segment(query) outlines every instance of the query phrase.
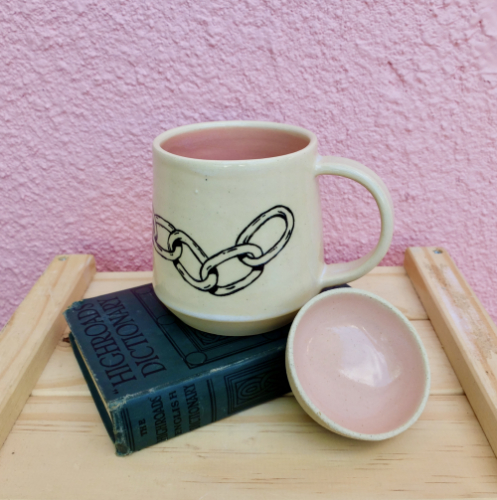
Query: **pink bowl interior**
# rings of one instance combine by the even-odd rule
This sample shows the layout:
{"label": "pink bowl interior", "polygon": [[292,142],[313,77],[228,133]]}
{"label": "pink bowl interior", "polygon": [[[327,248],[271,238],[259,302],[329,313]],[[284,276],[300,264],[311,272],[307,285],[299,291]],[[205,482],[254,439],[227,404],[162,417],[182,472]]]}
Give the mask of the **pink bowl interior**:
{"label": "pink bowl interior", "polygon": [[416,412],[423,399],[427,380],[422,352],[416,340],[404,322],[387,306],[368,296],[344,293],[344,294],[325,296],[310,307],[301,318],[296,328],[293,345],[295,369],[302,388],[319,411],[340,426],[353,432],[367,434],[379,434],[391,432],[409,421]]}

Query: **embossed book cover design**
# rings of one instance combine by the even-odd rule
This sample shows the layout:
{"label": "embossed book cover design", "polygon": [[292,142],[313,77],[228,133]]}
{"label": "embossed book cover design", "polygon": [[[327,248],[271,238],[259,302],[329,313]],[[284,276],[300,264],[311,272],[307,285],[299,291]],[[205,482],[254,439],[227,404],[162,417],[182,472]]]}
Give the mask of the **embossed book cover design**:
{"label": "embossed book cover design", "polygon": [[65,313],[71,332],[71,342],[77,359],[118,455],[125,455],[179,435],[289,392],[285,368],[285,349],[289,326],[266,334],[246,337],[215,336],[189,327],[171,313],[159,300],[150,284],[135,288],[76,302]]}

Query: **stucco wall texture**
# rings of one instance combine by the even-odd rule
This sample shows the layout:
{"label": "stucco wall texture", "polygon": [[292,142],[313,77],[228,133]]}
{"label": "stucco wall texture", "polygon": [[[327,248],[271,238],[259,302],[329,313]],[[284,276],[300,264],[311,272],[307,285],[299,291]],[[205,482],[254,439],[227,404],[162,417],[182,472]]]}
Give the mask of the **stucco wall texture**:
{"label": "stucco wall texture", "polygon": [[[164,129],[194,122],[233,119],[257,119],[297,124],[315,131],[320,141],[320,153],[350,157],[376,170],[391,190],[396,212],[395,236],[383,265],[401,265],[406,246],[445,245],[492,316],[497,320],[497,187],[496,156],[497,134],[497,3],[462,0],[405,1],[391,0],[306,0],[292,1],[254,0],[158,1],[60,0],[56,2],[8,0],[0,3],[0,188],[0,323],[4,324],[55,254],[84,252],[95,254],[99,271],[151,270],[151,141]],[[364,189],[344,180],[321,179],[326,256],[329,262],[359,257],[374,245],[380,229],[376,205]]]}

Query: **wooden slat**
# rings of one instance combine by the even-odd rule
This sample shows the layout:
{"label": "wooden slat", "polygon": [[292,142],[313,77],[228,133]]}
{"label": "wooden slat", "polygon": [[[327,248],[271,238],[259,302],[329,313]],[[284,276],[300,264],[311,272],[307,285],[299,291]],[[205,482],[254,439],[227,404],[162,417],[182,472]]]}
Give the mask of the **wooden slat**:
{"label": "wooden slat", "polygon": [[[387,299],[407,315],[420,335],[428,352],[432,373],[432,390],[427,406],[419,421],[404,433],[390,440],[378,443],[369,443],[346,439],[325,430],[310,419],[291,396],[281,398],[124,458],[117,457],[67,342],[60,340],[49,362],[0,452],[0,499],[130,498],[234,499],[326,498],[349,499],[490,498],[497,498],[497,461],[453,371],[428,317],[403,268],[377,268],[351,286],[368,290]],[[97,273],[85,295],[93,296],[150,282],[153,273]]]}
{"label": "wooden slat", "polygon": [[445,249],[434,247],[408,248],[405,258],[405,267],[416,289],[445,350],[454,370],[495,453],[497,456],[497,328]]}
{"label": "wooden slat", "polygon": [[95,261],[91,255],[57,256],[35,284],[25,299],[0,333],[0,447],[2,446],[53,351],[66,325],[62,312],[72,302],[82,297],[95,272]]}
{"label": "wooden slat", "polygon": [[[376,294],[390,302],[411,320],[426,320],[428,317],[403,266],[392,266],[390,267],[377,267],[364,276],[349,284],[354,288],[359,288]],[[131,272],[97,273],[87,292],[86,297],[92,297],[152,282],[152,271],[146,272]]]}
{"label": "wooden slat", "polygon": [[64,396],[71,397],[86,396],[90,396],[89,388],[84,378],[78,365],[67,337],[64,338],[67,340],[60,340],[31,394],[35,396],[57,397]]}
{"label": "wooden slat", "polygon": [[[32,396],[45,396],[49,397],[62,396],[89,396],[89,390],[78,366],[68,342],[61,340],[58,344],[39,380],[32,392]],[[430,394],[435,395],[461,395],[463,391],[459,382],[453,371],[437,336],[428,320],[411,322],[419,334],[427,351],[431,370],[432,380]]]}
{"label": "wooden slat", "polygon": [[[89,391],[75,360],[68,342],[60,342],[32,394],[36,396],[84,396],[89,395]],[[352,283],[353,287],[370,291],[384,297],[389,297],[394,300],[397,306],[408,312],[413,316],[427,318],[426,313],[403,267],[377,267],[364,277]],[[436,335],[429,320],[415,320],[411,322],[419,333],[428,353],[432,376],[431,394],[463,394],[463,390],[455,375]],[[121,273],[97,273],[85,294],[86,298],[114,292],[123,289],[150,283],[152,279],[152,272],[123,272]]]}
{"label": "wooden slat", "polygon": [[31,397],[0,454],[0,498],[47,499],[122,499],[145,498],[149,500],[169,498],[194,499],[323,499],[397,499],[497,497],[497,473],[496,460],[476,419],[464,396],[437,396],[430,399],[420,420],[406,432],[392,439],[377,443],[354,441],[329,432],[310,419],[292,397],[281,398],[123,458],[117,457],[91,398],[67,398]]}
{"label": "wooden slat", "polygon": [[419,335],[427,352],[431,374],[431,380],[430,395],[462,395],[464,392],[454,372],[429,319],[421,321],[410,321]]}
{"label": "wooden slat", "polygon": [[[59,342],[52,358],[48,364],[33,392],[35,396],[59,396],[63,395],[72,396],[82,396],[89,395],[89,391],[72,354],[71,348],[67,342]],[[403,307],[418,316],[427,316],[404,269],[399,267],[380,268],[375,269],[365,277],[353,283],[354,287],[368,290],[378,294],[394,295],[397,305],[408,304],[415,304],[411,306]],[[432,375],[431,394],[462,394],[463,391],[451,367],[436,335],[429,321],[425,320],[411,321],[420,335],[428,351]],[[124,273],[97,273],[87,291],[85,297],[95,296],[134,286],[138,286],[150,282],[152,278],[152,272],[128,272]]]}
{"label": "wooden slat", "polygon": [[377,295],[391,303],[397,308],[410,320],[426,320],[428,317],[404,268],[399,266],[391,267],[378,267],[359,279],[350,283],[353,288],[359,288]]}
{"label": "wooden slat", "polygon": [[144,271],[142,272],[97,272],[86,293],[85,294],[85,298],[89,298],[143,285],[152,282],[152,271]]}

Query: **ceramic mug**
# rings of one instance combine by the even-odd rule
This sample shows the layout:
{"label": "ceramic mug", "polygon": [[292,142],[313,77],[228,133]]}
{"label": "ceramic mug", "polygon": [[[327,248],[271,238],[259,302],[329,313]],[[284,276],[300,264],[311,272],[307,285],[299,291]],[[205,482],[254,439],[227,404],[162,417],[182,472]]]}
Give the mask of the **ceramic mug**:
{"label": "ceramic mug", "polygon": [[[194,124],[173,129],[159,135],[153,142],[153,177],[154,242],[153,284],[157,296],[173,313],[190,326],[211,333],[230,336],[264,333],[289,323],[304,304],[324,288],[358,279],[377,265],[388,251],[393,232],[393,208],[390,194],[381,179],[372,171],[356,161],[332,156],[320,157],[317,152],[317,139],[313,133],[301,127],[269,122],[235,121]],[[351,262],[327,265],[324,260],[320,201],[317,176],[326,174],[346,177],[363,185],[376,200],[381,215],[381,234],[377,245],[369,254]]]}

